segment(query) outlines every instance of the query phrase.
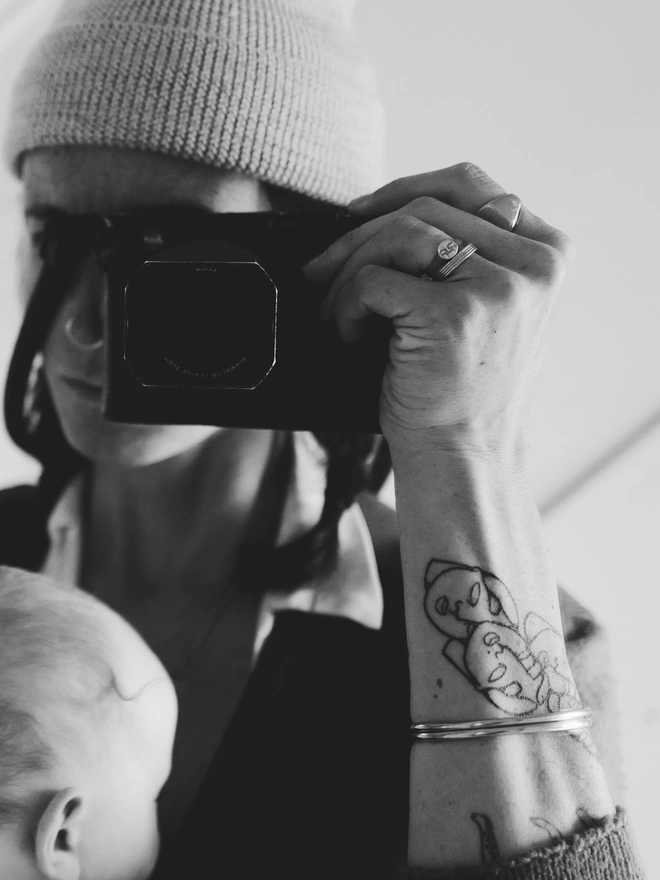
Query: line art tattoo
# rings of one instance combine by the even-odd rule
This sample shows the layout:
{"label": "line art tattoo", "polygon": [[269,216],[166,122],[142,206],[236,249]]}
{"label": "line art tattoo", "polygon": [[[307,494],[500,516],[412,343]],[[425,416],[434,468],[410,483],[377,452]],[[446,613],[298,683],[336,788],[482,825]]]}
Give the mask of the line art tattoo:
{"label": "line art tattoo", "polygon": [[478,567],[441,559],[431,559],[425,570],[425,613],[435,628],[448,637],[442,652],[446,659],[494,705],[508,714],[523,716],[542,711],[552,712],[582,707],[573,681],[561,671],[565,655],[563,635],[537,613],[529,612],[521,623],[516,604],[508,589],[495,575]]}
{"label": "line art tattoo", "polygon": [[599,818],[592,816],[582,807],[578,807],[576,810],[576,814],[579,821],[583,828],[586,830],[592,829],[600,826],[603,822],[605,817]]}
{"label": "line art tattoo", "polygon": [[480,856],[482,864],[487,865],[495,865],[500,859],[499,848],[495,837],[493,825],[491,819],[485,814],[473,812],[470,817],[475,823],[478,829],[480,838]]}
{"label": "line art tattoo", "polygon": [[562,841],[562,835],[558,828],[548,820],[541,817],[533,816],[530,820],[533,825],[548,834],[552,843],[558,843]]}
{"label": "line art tattoo", "polygon": [[[562,841],[564,837],[558,828],[548,820],[542,817],[534,816],[530,818],[531,823],[549,836],[552,843],[557,843]],[[603,820],[593,817],[583,807],[576,807],[576,816],[580,825],[582,830],[587,830],[595,828],[601,824]]]}

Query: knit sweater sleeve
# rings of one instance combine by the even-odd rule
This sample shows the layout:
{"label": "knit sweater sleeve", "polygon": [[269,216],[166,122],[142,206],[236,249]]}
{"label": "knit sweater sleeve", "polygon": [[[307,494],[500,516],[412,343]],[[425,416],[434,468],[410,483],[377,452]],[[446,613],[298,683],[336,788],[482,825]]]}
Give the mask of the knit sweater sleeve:
{"label": "knit sweater sleeve", "polygon": [[392,880],[645,880],[627,825],[627,817],[624,809],[618,806],[615,815],[606,818],[598,825],[548,847],[508,861],[473,869],[426,869],[401,866],[397,869]]}

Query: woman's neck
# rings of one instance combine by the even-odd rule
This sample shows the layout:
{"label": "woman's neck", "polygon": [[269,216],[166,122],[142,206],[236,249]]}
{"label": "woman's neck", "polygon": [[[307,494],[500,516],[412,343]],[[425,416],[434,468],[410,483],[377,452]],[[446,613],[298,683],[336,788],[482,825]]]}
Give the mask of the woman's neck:
{"label": "woman's neck", "polygon": [[117,607],[118,600],[143,602],[175,595],[199,602],[216,595],[218,580],[231,568],[265,471],[273,451],[276,435],[271,432],[251,430],[224,430],[216,433],[193,449],[175,457],[145,467],[131,468],[96,463],[92,468],[88,496],[88,530],[83,561],[83,586]]}

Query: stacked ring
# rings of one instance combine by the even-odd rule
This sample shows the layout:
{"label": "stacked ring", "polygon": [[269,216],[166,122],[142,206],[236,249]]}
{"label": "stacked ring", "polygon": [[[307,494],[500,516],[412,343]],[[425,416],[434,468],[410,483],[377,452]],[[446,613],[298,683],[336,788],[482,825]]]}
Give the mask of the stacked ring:
{"label": "stacked ring", "polygon": [[451,238],[447,238],[440,241],[437,247],[436,254],[426,271],[421,277],[425,280],[434,280],[435,273],[441,268],[447,265],[459,252],[461,243],[460,240],[455,240]]}
{"label": "stacked ring", "polygon": [[444,239],[438,244],[436,254],[426,271],[421,277],[425,280],[438,281],[446,278],[471,256],[477,251],[476,245],[469,243],[460,248],[458,242],[452,239]]}

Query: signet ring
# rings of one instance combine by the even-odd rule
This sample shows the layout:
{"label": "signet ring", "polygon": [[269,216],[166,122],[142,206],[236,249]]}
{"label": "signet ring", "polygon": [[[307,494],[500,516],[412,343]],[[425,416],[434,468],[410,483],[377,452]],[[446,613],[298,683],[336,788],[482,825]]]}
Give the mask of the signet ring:
{"label": "signet ring", "polygon": [[437,246],[436,254],[423,275],[422,280],[439,281],[446,278],[466,260],[475,253],[477,249],[473,244],[469,243],[461,247],[462,243],[454,239],[444,239]]}
{"label": "signet ring", "polygon": [[436,280],[435,276],[438,271],[449,263],[459,252],[462,243],[460,239],[454,239],[449,237],[442,240],[438,243],[436,253],[432,261],[429,265],[425,273],[421,276],[423,280]]}
{"label": "signet ring", "polygon": [[477,211],[477,215],[497,226],[508,231],[513,231],[518,223],[522,206],[521,200],[515,194],[507,194],[494,198]]}

